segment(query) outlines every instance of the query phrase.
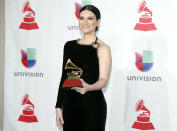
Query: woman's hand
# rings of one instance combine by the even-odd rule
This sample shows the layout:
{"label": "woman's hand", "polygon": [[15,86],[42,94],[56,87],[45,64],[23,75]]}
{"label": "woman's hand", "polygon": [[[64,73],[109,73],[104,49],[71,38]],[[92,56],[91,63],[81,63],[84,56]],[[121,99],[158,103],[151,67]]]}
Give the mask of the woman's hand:
{"label": "woman's hand", "polygon": [[56,108],[56,120],[60,127],[63,128],[64,120],[63,119],[62,110],[60,108]]}
{"label": "woman's hand", "polygon": [[71,89],[76,91],[80,93],[80,94],[84,94],[89,91],[89,87],[92,86],[88,84],[82,79],[80,79],[82,83],[83,87],[72,87]]}

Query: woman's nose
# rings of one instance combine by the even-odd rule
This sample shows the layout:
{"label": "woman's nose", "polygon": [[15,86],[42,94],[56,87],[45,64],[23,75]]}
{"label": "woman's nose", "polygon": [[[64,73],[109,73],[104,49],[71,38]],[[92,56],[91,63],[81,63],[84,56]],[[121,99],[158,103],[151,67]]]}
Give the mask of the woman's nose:
{"label": "woman's nose", "polygon": [[82,23],[87,24],[87,19],[84,19],[84,22]]}

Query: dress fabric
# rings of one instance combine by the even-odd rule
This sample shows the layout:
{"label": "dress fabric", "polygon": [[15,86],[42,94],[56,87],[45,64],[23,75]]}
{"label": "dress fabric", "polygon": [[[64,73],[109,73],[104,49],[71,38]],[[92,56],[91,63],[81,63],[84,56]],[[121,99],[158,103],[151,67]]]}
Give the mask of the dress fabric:
{"label": "dress fabric", "polygon": [[95,83],[98,79],[99,75],[99,63],[97,53],[97,48],[95,48],[91,45],[82,45],[78,43],[77,44],[77,40],[71,40],[73,41],[69,41],[64,45],[63,60],[63,65],[61,79],[60,81],[58,95],[56,104],[55,108],[61,108],[63,113],[64,124],[63,127],[63,131],[105,131],[105,127],[107,112],[107,106],[102,90],[92,91],[90,91],[84,94],[84,95],[79,93],[74,90],[67,90],[63,89],[62,85],[64,81],[67,77],[66,70],[64,69],[67,61],[70,57],[70,59],[75,65],[83,70],[83,73],[81,77],[86,83],[91,84]]}

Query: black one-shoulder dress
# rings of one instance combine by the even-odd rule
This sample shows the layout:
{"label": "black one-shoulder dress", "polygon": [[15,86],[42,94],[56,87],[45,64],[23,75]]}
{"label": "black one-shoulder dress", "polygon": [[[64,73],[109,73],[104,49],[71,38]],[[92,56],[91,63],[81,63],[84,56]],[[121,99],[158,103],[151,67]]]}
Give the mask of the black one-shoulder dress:
{"label": "black one-shoulder dress", "polygon": [[105,127],[107,112],[107,106],[102,90],[92,91],[90,91],[84,94],[84,95],[79,93],[74,90],[65,90],[62,86],[64,81],[67,77],[66,70],[64,69],[67,61],[70,57],[70,59],[75,65],[83,70],[83,73],[81,77],[86,83],[91,84],[95,83],[98,80],[99,76],[99,63],[97,53],[97,48],[95,48],[91,45],[82,45],[77,42],[77,40],[71,40],[73,41],[69,41],[64,45],[63,60],[63,66],[61,79],[60,81],[58,95],[56,104],[55,108],[61,108],[63,112],[64,125],[63,126],[63,131],[105,131]]}

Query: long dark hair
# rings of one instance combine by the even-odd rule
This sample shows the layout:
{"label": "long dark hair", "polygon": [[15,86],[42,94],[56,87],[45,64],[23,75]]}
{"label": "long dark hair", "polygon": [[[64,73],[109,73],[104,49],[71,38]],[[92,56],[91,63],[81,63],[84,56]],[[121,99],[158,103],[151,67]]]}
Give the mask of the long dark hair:
{"label": "long dark hair", "polygon": [[[81,12],[85,10],[88,10],[95,14],[96,18],[96,20],[101,19],[101,15],[99,9],[93,5],[86,5],[82,7],[79,13],[79,16]],[[99,27],[96,26],[95,32],[96,31],[98,31]]]}

